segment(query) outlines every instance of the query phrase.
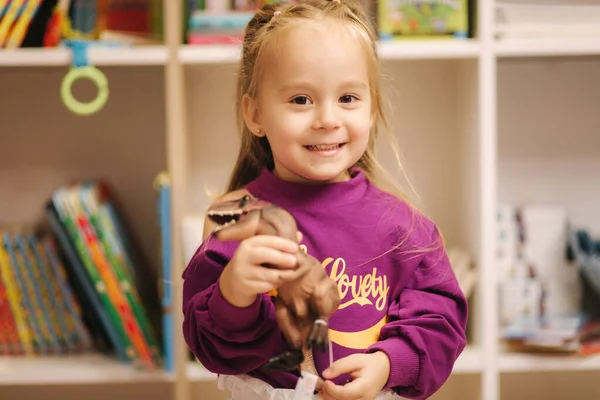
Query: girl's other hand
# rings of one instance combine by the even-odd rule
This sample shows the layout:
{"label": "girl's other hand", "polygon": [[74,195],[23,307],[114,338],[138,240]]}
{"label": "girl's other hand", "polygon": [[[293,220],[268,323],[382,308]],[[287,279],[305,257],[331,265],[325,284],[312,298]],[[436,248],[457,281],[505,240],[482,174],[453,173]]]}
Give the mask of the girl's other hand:
{"label": "girl's other hand", "polygon": [[[382,352],[377,352],[373,353],[359,353],[348,356],[338,360],[325,370],[322,375],[326,380],[319,395],[323,400],[374,400],[384,387],[388,380],[390,371],[390,362],[388,356]],[[349,374],[354,380],[344,385],[337,385],[329,380],[343,374]]]}
{"label": "girl's other hand", "polygon": [[[256,235],[241,241],[231,260],[224,269],[219,280],[219,288],[224,298],[231,304],[240,308],[248,307],[256,300],[256,296],[278,288],[285,282],[296,279],[297,254],[299,250],[298,243],[280,237],[268,235]],[[262,265],[270,264],[278,268],[267,268]]]}

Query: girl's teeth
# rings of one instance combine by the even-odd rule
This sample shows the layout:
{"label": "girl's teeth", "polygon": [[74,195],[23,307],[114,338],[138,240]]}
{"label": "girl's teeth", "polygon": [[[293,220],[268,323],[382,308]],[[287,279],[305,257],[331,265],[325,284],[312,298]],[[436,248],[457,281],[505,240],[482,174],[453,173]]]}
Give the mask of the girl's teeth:
{"label": "girl's teeth", "polygon": [[339,144],[336,144],[332,145],[312,145],[306,146],[311,150],[333,150],[339,148],[340,145]]}

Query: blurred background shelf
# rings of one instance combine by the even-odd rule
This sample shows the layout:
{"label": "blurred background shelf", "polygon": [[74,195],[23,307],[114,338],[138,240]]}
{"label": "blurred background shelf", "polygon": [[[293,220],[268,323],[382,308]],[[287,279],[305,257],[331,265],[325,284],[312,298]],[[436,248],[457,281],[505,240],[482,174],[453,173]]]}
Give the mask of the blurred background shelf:
{"label": "blurred background shelf", "polygon": [[101,355],[84,355],[80,356],[45,357],[25,358],[14,358],[0,357],[0,394],[2,385],[23,385],[27,386],[42,385],[94,384],[113,383],[123,383],[173,381],[173,376],[162,371],[143,371],[134,369],[131,365],[122,363],[113,358]]}

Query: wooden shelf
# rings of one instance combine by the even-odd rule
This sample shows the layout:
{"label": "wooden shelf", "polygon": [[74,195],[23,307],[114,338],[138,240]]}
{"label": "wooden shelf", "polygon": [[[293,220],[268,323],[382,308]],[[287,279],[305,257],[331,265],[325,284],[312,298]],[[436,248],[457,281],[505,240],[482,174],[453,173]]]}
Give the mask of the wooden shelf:
{"label": "wooden shelf", "polygon": [[22,358],[0,358],[0,386],[7,385],[22,385],[91,384],[145,382],[172,381],[171,375],[162,370],[149,372],[139,371],[130,365],[122,363],[117,360],[100,355],[84,355],[80,356],[50,357]]}
{"label": "wooden shelf", "polygon": [[596,370],[600,371],[600,355],[585,356],[567,355],[535,354],[525,353],[503,353],[499,359],[499,368],[501,372],[526,372],[571,371]]}
{"label": "wooden shelf", "polygon": [[[165,47],[161,46],[145,46],[143,47],[101,48],[90,48],[89,53],[89,60],[91,64],[102,66],[124,66],[165,65],[167,58],[167,52]],[[72,50],[65,48],[24,48],[13,50],[0,50],[0,65],[5,67],[16,66],[22,67],[27,66],[37,67],[52,66],[65,66],[70,64],[72,59]]]}
{"label": "wooden shelf", "polygon": [[494,51],[498,57],[528,57],[551,56],[579,56],[600,55],[600,37],[596,38],[586,38],[556,38],[534,39],[510,39],[497,41],[494,46]]}

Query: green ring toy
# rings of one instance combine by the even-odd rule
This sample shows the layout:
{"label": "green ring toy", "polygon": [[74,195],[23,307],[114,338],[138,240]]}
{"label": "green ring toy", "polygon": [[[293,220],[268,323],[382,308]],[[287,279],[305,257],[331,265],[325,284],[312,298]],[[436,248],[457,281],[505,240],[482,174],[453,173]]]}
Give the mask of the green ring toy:
{"label": "green ring toy", "polygon": [[[79,115],[89,115],[98,112],[104,106],[107,101],[109,93],[108,84],[108,80],[103,72],[93,66],[85,66],[77,67],[73,66],[63,79],[61,86],[61,96],[64,103],[69,110]],[[98,92],[97,97],[92,101],[85,103],[79,101],[74,98],[72,92],[72,86],[75,81],[83,78],[89,79],[97,86]]]}

